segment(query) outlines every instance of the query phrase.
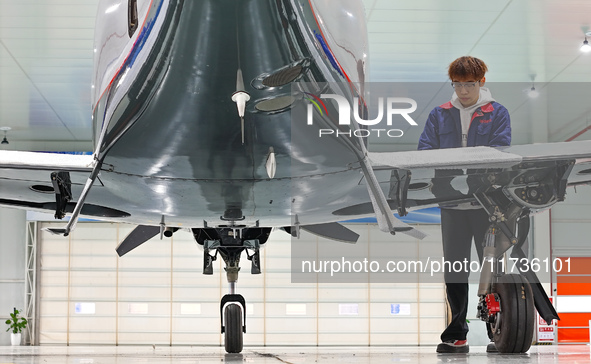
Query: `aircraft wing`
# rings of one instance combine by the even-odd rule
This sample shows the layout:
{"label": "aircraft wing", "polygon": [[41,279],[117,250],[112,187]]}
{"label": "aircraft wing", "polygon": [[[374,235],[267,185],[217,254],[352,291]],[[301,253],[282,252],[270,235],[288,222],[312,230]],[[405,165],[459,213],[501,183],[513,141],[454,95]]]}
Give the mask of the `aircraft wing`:
{"label": "aircraft wing", "polygon": [[440,169],[475,168],[495,168],[512,166],[524,162],[533,162],[559,160],[574,160],[579,159],[581,163],[586,162],[580,159],[591,158],[591,141],[582,141],[578,142],[546,143],[521,145],[505,147],[482,147],[458,148],[401,152],[379,153],[369,153],[370,160],[376,169],[387,166],[405,169],[429,168]]}
{"label": "aircraft wing", "polygon": [[[544,209],[563,199],[566,187],[591,183],[591,141],[523,145],[499,148],[482,147],[385,153],[368,153],[367,158],[389,208],[403,216],[407,209],[416,209],[424,207],[452,205],[465,202],[476,203],[473,193],[500,190],[518,200],[529,194],[524,203],[532,209]],[[0,151],[0,205],[38,211],[68,213],[73,211],[96,164],[92,156],[26,152]],[[174,181],[169,178],[155,179],[159,186],[153,186],[134,177],[111,172],[111,167],[104,165],[94,184],[89,200],[82,207],[81,214],[100,219],[158,226],[160,215],[153,216],[146,213],[156,200],[157,192],[175,182],[188,191],[196,191],[192,181]],[[368,193],[367,181],[363,177],[359,180],[359,169],[352,168],[344,173],[312,177],[303,185],[310,197],[300,195],[300,191],[292,189],[294,196],[302,199],[299,210],[302,225],[325,224],[374,215],[375,207]],[[177,215],[187,217],[186,227],[209,206],[199,200],[190,201],[193,209]],[[274,188],[289,194],[289,185],[282,181],[264,180],[265,192]],[[251,217],[262,220],[269,216],[278,216],[275,211],[268,212],[262,211]],[[176,199],[174,194],[167,197],[173,206],[180,206],[187,198]],[[347,197],[330,200],[326,188]],[[62,184],[53,182],[54,173],[61,173]],[[270,223],[273,226],[288,226]],[[68,193],[72,196],[66,201]]]}
{"label": "aircraft wing", "polygon": [[94,166],[94,158],[90,155],[79,155],[35,152],[17,151],[0,151],[0,169],[5,170],[14,169],[35,171],[67,171],[90,172]]}
{"label": "aircraft wing", "polygon": [[[533,210],[544,209],[564,199],[566,187],[584,184],[591,184],[591,141],[547,143],[494,148],[480,147],[384,153],[368,153],[368,157],[392,210],[397,209],[400,215],[406,215],[406,209],[420,208],[434,205],[447,206],[470,202],[477,204],[473,194],[480,192],[489,193],[494,190],[502,190],[509,197],[522,203]],[[352,216],[370,212],[370,204],[360,204],[336,211],[337,215]]]}
{"label": "aircraft wing", "polygon": [[[89,176],[96,166],[96,161],[92,155],[81,155],[18,151],[0,151],[0,205],[4,206],[43,212],[55,212],[57,218],[63,218],[65,214],[73,212],[76,205],[74,201],[78,200],[84,185],[88,182]],[[82,215],[108,218],[125,216],[118,211],[111,208],[94,203],[89,203],[82,206]],[[100,180],[95,183],[101,185]]]}
{"label": "aircraft wing", "polygon": [[369,153],[368,156],[374,168],[378,170],[390,167],[401,169],[447,169],[470,168],[504,168],[513,166],[521,162],[523,158],[520,155],[489,147],[475,147],[471,148],[459,148],[402,152],[380,153]]}

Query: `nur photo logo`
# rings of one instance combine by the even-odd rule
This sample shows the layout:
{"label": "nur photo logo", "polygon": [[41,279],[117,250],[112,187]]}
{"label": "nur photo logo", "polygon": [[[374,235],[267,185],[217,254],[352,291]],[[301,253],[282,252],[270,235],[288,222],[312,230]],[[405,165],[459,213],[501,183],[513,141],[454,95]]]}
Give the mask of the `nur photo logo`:
{"label": "nur photo logo", "polygon": [[[352,127],[349,131],[345,131],[338,129],[319,129],[319,137],[330,135],[338,136],[345,136],[368,137],[372,135],[380,136],[385,135],[398,138],[404,136],[404,131],[400,129],[394,129],[390,128],[394,123],[394,116],[398,115],[407,123],[411,126],[418,126],[416,122],[409,114],[413,113],[417,108],[417,104],[415,100],[411,98],[401,97],[378,97],[377,116],[372,119],[364,119],[360,116],[359,99],[358,97],[354,97],[351,105],[345,96],[334,94],[322,94],[319,96],[306,92],[304,97],[308,102],[306,115],[307,125],[314,125],[314,109],[318,116],[330,118],[331,116],[326,105],[325,100],[335,100],[338,113],[338,125],[344,125],[351,126],[351,119],[361,126],[361,128]],[[385,126],[382,129],[372,128],[366,128],[369,126],[379,126],[380,124]],[[386,120],[385,125],[383,124],[384,116]]]}

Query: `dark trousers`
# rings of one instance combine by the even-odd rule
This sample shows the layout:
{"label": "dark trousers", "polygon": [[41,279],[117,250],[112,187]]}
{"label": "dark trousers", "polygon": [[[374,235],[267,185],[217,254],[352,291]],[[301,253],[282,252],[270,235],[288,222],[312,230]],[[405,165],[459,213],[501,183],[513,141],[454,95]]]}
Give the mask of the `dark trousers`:
{"label": "dark trousers", "polygon": [[479,260],[482,264],[484,238],[490,224],[487,213],[482,209],[460,210],[441,208],[441,222],[444,259],[452,263],[456,260],[463,263],[466,259],[468,263],[468,269],[463,268],[458,272],[446,270],[444,276],[446,287],[447,299],[451,309],[452,317],[451,322],[441,335],[441,340],[465,340],[469,330],[466,320],[468,305],[468,279],[470,272],[469,266],[472,240],[474,239],[475,245]]}

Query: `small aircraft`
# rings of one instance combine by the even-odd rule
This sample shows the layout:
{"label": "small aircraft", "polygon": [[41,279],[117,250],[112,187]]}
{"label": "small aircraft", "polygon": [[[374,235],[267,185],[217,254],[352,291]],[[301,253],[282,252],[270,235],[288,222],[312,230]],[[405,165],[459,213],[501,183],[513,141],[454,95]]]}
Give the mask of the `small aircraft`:
{"label": "small aircraft", "polygon": [[[253,275],[261,272],[259,248],[266,243],[272,228],[280,228],[298,238],[301,229],[332,239],[354,242],[358,236],[337,222],[359,217],[377,216],[379,228],[389,234],[403,233],[422,238],[424,234],[394,217],[393,210],[403,217],[409,209],[464,202],[478,202],[490,215],[491,225],[486,254],[498,260],[508,248],[521,245],[527,236],[529,215],[565,199],[566,187],[591,183],[591,142],[524,145],[501,148],[481,147],[388,153],[368,153],[363,124],[338,122],[340,95],[351,104],[352,116],[367,117],[367,33],[361,0],[253,0],[240,2],[224,0],[100,0],[96,22],[92,112],[95,150],[91,156],[9,151],[0,151],[0,205],[22,209],[53,212],[58,220],[72,214],[63,229],[50,229],[54,234],[69,235],[80,216],[138,225],[116,250],[120,257],[157,235],[170,236],[180,229],[190,229],[197,243],[204,247],[203,274],[213,274],[213,261],[222,256],[231,292],[221,299],[221,327],[227,352],[241,352],[246,324],[245,298],[235,292],[241,254],[246,251]],[[533,332],[534,304],[547,323],[558,317],[533,272],[528,275],[482,275],[479,314],[492,328],[500,352],[527,352]],[[332,129],[335,133],[318,138],[320,129]],[[305,118],[310,109],[314,120],[311,126]],[[452,188],[452,181],[465,185],[465,189]]]}

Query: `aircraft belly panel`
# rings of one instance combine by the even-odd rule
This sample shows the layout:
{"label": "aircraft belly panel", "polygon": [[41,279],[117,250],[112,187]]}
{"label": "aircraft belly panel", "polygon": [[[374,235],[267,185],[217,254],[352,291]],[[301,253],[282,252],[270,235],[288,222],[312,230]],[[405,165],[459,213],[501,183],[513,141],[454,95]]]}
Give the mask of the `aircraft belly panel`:
{"label": "aircraft belly panel", "polygon": [[278,180],[253,182],[236,180],[223,183],[215,181],[178,179],[173,181],[159,178],[146,178],[103,172],[101,177],[106,187],[92,190],[87,201],[95,203],[101,202],[110,206],[117,206],[124,210],[142,211],[124,220],[131,223],[158,224],[162,216],[165,216],[167,224],[173,226],[189,226],[194,227],[203,226],[204,221],[219,223],[220,217],[229,206],[240,208],[249,223],[255,224],[259,216],[267,216],[266,222],[272,222],[276,225],[278,221],[289,224],[290,207],[289,200],[289,180]]}

